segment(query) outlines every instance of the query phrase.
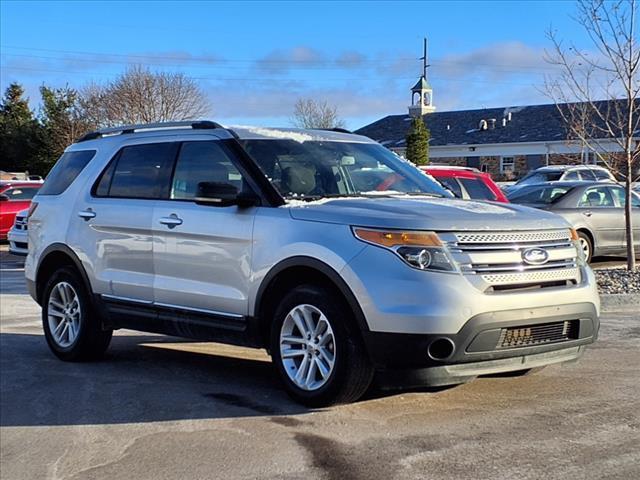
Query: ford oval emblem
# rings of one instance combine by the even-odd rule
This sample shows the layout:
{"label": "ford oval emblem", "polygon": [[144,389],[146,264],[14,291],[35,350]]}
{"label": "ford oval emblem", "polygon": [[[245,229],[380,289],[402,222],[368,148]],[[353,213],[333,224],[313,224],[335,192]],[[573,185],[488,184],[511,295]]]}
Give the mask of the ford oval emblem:
{"label": "ford oval emblem", "polygon": [[530,248],[522,251],[522,258],[524,262],[530,265],[541,265],[547,263],[549,259],[549,254],[546,250],[539,248]]}

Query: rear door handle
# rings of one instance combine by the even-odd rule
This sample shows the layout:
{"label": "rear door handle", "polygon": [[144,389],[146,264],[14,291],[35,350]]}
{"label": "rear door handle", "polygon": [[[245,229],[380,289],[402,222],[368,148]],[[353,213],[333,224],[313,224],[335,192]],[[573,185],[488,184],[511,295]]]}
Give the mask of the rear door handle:
{"label": "rear door handle", "polygon": [[582,214],[588,217],[592,216],[592,212],[591,211],[582,212],[584,213]]}
{"label": "rear door handle", "polygon": [[88,221],[88,220],[96,217],[96,213],[90,208],[78,212],[78,216],[82,218],[86,221]]}
{"label": "rear door handle", "polygon": [[162,217],[159,219],[159,223],[166,225],[170,229],[182,224],[183,222],[176,214],[172,214],[168,217]]}

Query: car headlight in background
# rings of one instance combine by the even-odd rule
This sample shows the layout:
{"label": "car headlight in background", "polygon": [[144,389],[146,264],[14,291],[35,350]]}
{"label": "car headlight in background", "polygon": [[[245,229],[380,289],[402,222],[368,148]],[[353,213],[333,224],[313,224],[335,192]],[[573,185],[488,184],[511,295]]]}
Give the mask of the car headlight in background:
{"label": "car headlight in background", "polygon": [[436,233],[424,231],[396,231],[376,230],[354,227],[353,232],[356,238],[368,243],[388,249],[394,252],[406,263],[414,269],[451,272],[456,271],[455,264],[445,247]]}

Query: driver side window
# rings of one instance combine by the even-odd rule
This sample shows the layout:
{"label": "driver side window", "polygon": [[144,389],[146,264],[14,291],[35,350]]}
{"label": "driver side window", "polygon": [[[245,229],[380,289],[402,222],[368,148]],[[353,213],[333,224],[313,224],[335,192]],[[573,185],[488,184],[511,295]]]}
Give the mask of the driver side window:
{"label": "driver side window", "polygon": [[176,165],[171,187],[170,199],[189,200],[194,199],[198,192],[198,185],[203,182],[223,183],[235,186],[238,191],[242,191],[242,176],[218,142],[212,141],[205,141],[201,142],[186,142],[182,145]]}
{"label": "driver side window", "polygon": [[578,206],[581,207],[603,207],[614,208],[615,206],[612,195],[609,188],[605,187],[594,187],[586,190],[581,199]]}

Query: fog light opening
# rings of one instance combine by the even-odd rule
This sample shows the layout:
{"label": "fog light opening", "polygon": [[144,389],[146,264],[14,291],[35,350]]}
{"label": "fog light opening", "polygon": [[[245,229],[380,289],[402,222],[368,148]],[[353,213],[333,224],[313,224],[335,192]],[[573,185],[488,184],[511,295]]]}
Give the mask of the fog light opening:
{"label": "fog light opening", "polygon": [[427,352],[430,358],[437,360],[445,360],[450,357],[451,357],[454,352],[455,348],[453,341],[448,338],[440,338],[433,341],[428,347]]}

